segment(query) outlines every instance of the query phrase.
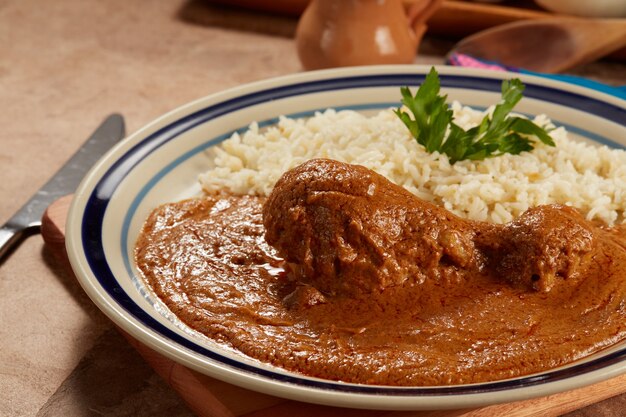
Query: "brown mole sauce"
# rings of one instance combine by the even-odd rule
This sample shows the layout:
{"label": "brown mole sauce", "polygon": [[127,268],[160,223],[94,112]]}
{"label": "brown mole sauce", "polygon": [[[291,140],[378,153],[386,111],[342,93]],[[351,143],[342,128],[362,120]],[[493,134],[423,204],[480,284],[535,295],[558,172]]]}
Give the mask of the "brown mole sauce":
{"label": "brown mole sauce", "polygon": [[408,283],[361,295],[326,297],[318,304],[306,290],[294,291],[299,284],[281,268],[284,263],[265,241],[262,214],[263,197],[219,195],[162,205],[155,210],[146,222],[136,247],[136,261],[146,280],[163,302],[187,325],[216,341],[261,361],[310,376],[356,383],[407,386],[458,384],[504,379],[541,371],[571,362],[626,338],[626,279],[626,252],[623,247],[623,228],[602,229],[597,238],[609,242],[601,253],[595,255],[589,268],[589,277],[561,291],[548,293],[515,286],[485,274],[476,274],[461,283],[445,284],[431,279],[417,285]]}

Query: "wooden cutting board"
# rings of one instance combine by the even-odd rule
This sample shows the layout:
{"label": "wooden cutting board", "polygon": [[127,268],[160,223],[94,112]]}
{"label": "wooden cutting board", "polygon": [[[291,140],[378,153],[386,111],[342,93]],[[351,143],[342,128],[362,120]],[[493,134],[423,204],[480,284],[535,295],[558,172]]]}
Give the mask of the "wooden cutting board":
{"label": "wooden cutting board", "polygon": [[[594,385],[566,392],[529,400],[464,410],[422,411],[405,411],[401,412],[351,409],[323,406],[288,400],[251,391],[209,377],[189,369],[156,352],[120,330],[120,331],[150,365],[180,396],[194,413],[201,417],[295,417],[436,417],[539,416],[544,417],[557,416],[626,392],[626,374]],[[52,204],[45,213],[42,222],[42,235],[48,249],[60,263],[71,272],[65,248],[65,222],[72,196],[67,196]]]}

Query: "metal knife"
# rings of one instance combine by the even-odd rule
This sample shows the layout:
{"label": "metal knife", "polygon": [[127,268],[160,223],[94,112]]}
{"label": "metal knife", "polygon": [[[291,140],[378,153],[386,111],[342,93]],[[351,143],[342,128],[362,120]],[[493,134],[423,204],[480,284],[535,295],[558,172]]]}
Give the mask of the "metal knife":
{"label": "metal knife", "polygon": [[116,143],[125,136],[125,126],[123,117],[118,114],[109,115],[82,146],[46,184],[0,228],[0,265],[11,251],[20,244],[25,237],[40,232],[41,219],[47,207],[54,201],[63,196],[74,192],[87,171],[96,163],[98,159]]}

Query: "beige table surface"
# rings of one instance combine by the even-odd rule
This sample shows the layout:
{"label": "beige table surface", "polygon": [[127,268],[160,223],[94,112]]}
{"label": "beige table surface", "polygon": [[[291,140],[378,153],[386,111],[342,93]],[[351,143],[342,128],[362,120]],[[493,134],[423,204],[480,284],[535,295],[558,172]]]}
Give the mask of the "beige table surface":
{"label": "beige table surface", "polygon": [[[122,112],[130,133],[165,112],[195,98],[250,81],[301,71],[292,40],[295,20],[209,6],[200,2],[171,1],[79,0],[0,0],[0,206],[0,223],[4,222],[63,164],[108,113]],[[87,298],[73,278],[62,271],[46,251],[39,235],[27,239],[0,268],[0,416],[187,416],[192,415],[176,395],[150,369]],[[626,84],[626,66],[618,63],[597,63],[573,71],[614,84]],[[623,396],[574,413],[578,415],[624,415],[626,400]],[[418,63],[439,63],[450,42],[430,39],[424,45]]]}

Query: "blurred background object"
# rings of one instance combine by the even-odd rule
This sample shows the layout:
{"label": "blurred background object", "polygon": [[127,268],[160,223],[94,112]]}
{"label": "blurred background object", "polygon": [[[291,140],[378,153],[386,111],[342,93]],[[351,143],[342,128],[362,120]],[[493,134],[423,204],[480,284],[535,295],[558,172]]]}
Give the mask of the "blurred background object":
{"label": "blurred background object", "polygon": [[300,18],[295,36],[298,55],[304,68],[308,70],[358,65],[385,64],[408,64],[414,61],[420,41],[427,28],[426,21],[439,7],[443,0],[418,0],[405,9],[401,0],[357,0],[345,1],[323,0],[312,0]]}
{"label": "blurred background object", "polygon": [[546,9],[553,12],[579,16],[583,17],[610,18],[619,18],[626,17],[626,0],[535,0],[537,4]]}
{"label": "blurred background object", "polygon": [[[324,65],[311,63],[313,54],[321,54],[321,44],[315,45],[310,22],[314,18],[303,16],[298,44],[298,52],[305,69],[372,63],[406,63],[415,62],[415,56],[411,59],[411,48],[415,55],[429,49],[433,41],[440,47],[448,41],[450,49],[463,38],[474,35],[482,31],[517,22],[570,17],[574,12],[591,16],[602,9],[606,15],[611,4],[613,16],[616,9],[626,7],[626,0],[571,1],[565,0],[509,0],[505,1],[417,0],[400,0],[405,10],[404,16],[396,10],[395,24],[388,26],[386,40],[393,39],[396,47],[393,54],[384,55],[374,40],[367,42],[365,39],[375,39],[376,25],[381,25],[382,16],[373,16],[374,21],[354,23],[354,27],[349,28],[350,9],[359,4],[363,8],[365,1],[351,0],[347,1],[328,1],[337,13],[341,8],[341,18],[335,13],[326,17],[327,25],[325,32],[334,45],[350,39],[347,34],[351,30],[362,35],[357,41],[352,40],[351,50],[343,44],[343,54],[328,49],[323,53],[334,58]],[[294,18],[299,18],[312,0],[275,1],[257,0],[192,0],[187,18],[206,24],[210,23],[210,18],[201,9],[210,3],[228,5],[234,10],[245,9],[268,13],[256,21]],[[611,19],[611,28],[607,25],[598,26],[596,36],[608,30],[613,34],[611,39],[602,39],[602,43],[612,43],[612,45],[593,46],[590,41],[586,47],[594,51],[585,51],[585,59],[581,59],[581,51],[576,51],[577,58],[548,71],[560,71],[607,56],[610,61],[626,62],[626,43],[622,43],[613,36],[626,26],[626,19]],[[547,61],[557,59],[551,55],[555,49],[560,56],[568,55],[578,44],[578,39],[571,45],[572,38],[580,38],[588,35],[569,29],[552,31],[551,40],[557,39],[556,45],[543,39],[537,53]],[[516,50],[524,46],[519,42],[513,46],[505,43],[517,40],[505,32],[498,44],[503,48],[511,47]],[[319,21],[322,17],[319,10],[306,13],[318,15],[317,40],[321,39]],[[283,35],[296,37],[296,28],[288,29],[283,25]],[[514,61],[500,63],[509,66],[517,66],[525,60],[519,57]],[[413,29],[407,31],[399,20],[405,19]],[[490,56],[482,55],[481,59],[498,59],[496,55]],[[423,35],[427,29],[428,38],[424,46]],[[360,53],[354,50],[354,43],[359,43]],[[510,27],[504,26],[501,30],[508,31]],[[370,37],[362,36],[369,31]],[[531,43],[527,48],[536,48]],[[543,70],[537,67],[531,67],[535,70]],[[412,45],[412,37],[417,44]],[[510,52],[508,57],[516,57]],[[379,58],[374,59],[376,52]]]}
{"label": "blurred background object", "polygon": [[450,53],[465,54],[479,59],[496,62],[508,66],[524,68],[535,72],[556,73],[561,72],[576,66],[592,62],[626,45],[626,22],[609,19],[589,19],[560,17],[535,20],[524,20],[497,26],[466,37],[454,46]]}

